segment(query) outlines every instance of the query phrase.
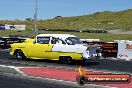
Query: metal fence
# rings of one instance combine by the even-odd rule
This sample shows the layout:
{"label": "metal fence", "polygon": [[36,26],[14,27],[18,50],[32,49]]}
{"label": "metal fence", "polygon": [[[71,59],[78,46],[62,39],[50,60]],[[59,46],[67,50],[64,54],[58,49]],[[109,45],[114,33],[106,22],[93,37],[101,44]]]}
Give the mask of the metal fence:
{"label": "metal fence", "polygon": [[2,49],[6,49],[10,48],[10,45],[14,43],[20,43],[25,42],[23,41],[27,38],[14,37],[0,37],[0,48]]}

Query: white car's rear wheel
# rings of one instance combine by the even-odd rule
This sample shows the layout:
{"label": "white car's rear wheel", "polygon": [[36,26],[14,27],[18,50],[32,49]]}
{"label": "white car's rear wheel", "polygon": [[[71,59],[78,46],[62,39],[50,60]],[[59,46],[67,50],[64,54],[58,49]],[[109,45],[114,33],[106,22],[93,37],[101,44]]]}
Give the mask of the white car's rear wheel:
{"label": "white car's rear wheel", "polygon": [[69,56],[62,56],[59,58],[59,62],[62,63],[67,64],[71,64],[73,61],[71,57]]}

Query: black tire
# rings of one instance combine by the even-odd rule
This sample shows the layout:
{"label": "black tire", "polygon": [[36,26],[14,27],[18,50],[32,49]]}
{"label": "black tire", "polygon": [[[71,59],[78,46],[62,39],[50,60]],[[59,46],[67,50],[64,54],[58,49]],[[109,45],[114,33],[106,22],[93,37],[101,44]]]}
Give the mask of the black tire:
{"label": "black tire", "polygon": [[59,62],[65,64],[72,64],[73,61],[71,57],[69,56],[62,56],[59,58]]}
{"label": "black tire", "polygon": [[79,63],[83,66],[85,66],[87,62],[87,60],[85,59],[83,60]]}
{"label": "black tire", "polygon": [[77,76],[76,81],[79,85],[83,85],[86,84],[87,80],[87,77],[83,76]]}
{"label": "black tire", "polygon": [[23,52],[22,50],[17,50],[15,54],[17,59],[18,59],[22,60],[20,59],[26,59],[26,57]]}

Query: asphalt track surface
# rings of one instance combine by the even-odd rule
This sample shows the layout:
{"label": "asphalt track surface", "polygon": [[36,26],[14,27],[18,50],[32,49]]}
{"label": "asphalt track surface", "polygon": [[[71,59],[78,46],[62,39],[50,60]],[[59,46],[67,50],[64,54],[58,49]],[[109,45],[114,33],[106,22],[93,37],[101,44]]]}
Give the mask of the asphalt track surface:
{"label": "asphalt track surface", "polygon": [[[0,50],[0,64],[10,66],[23,67],[50,67],[61,68],[76,69],[81,65],[82,65],[81,63],[77,62],[71,65],[63,64],[57,64],[59,63],[55,61],[39,60],[40,61],[34,60],[18,60],[15,58],[9,55],[9,50]],[[84,66],[84,67],[86,70],[99,71],[111,72],[118,73],[125,73],[132,74],[132,61],[124,61],[108,59],[103,59],[99,60],[95,60],[87,62]],[[20,85],[23,86],[22,88],[68,88],[66,87],[71,88],[77,88],[80,86],[74,85],[72,85],[72,86],[64,82],[57,84],[59,83],[51,83],[51,81],[47,82],[52,84],[47,84],[46,82],[48,81],[44,82],[44,83],[37,80],[38,82],[39,83],[32,81],[34,80],[31,80],[27,79],[23,81],[22,82],[23,78],[15,78],[15,79],[11,77],[4,76],[0,74],[0,79],[5,79],[0,82],[0,83],[4,82],[5,82],[5,84],[3,83],[3,87],[1,84],[0,88],[12,88],[14,87],[9,87],[6,85],[15,86],[15,88],[20,88],[22,87],[19,87]],[[88,87],[80,87],[82,88],[102,88],[100,87],[94,87],[90,85],[86,86]],[[23,83],[21,84],[12,84],[15,83],[18,82]],[[26,83],[24,82],[29,83],[26,85],[22,85],[24,84]],[[9,81],[13,80],[12,81],[12,82]],[[33,84],[35,85],[32,85]],[[28,87],[29,86],[31,87]]]}
{"label": "asphalt track surface", "polygon": [[[9,55],[9,50],[3,50],[1,51],[0,49],[0,64],[11,65],[21,67],[21,66],[24,67],[24,66],[27,67],[34,67],[32,66],[37,67],[35,66],[40,67],[50,67],[63,68],[67,68],[76,69],[81,65],[83,65],[80,62],[76,62],[71,65],[64,64],[60,64],[56,61],[40,60],[18,60],[15,58]],[[87,70],[104,71],[110,72],[121,73],[123,73],[132,74],[132,61],[113,60],[109,58],[110,59],[100,59],[89,61],[84,65],[83,63],[84,68]]]}
{"label": "asphalt track surface", "polygon": [[0,73],[0,88],[94,88],[96,87],[92,87],[90,84],[88,87],[84,86],[83,87],[78,85],[74,83],[62,82],[48,80],[33,78],[24,77],[19,75],[13,74],[15,75],[11,74]]}
{"label": "asphalt track surface", "polygon": [[[35,77],[27,76],[23,76],[23,75],[19,73],[15,70],[11,68],[9,68],[10,66],[21,67],[33,67],[31,66],[36,67],[36,66],[39,67],[45,67],[49,66],[48,67],[52,65],[52,66],[56,65],[56,67],[58,63],[54,62],[40,61],[36,61],[35,59],[35,61],[19,60],[15,59],[14,57],[10,57],[9,54],[9,50],[0,50],[0,66],[1,64],[0,69],[0,88],[107,88],[107,87],[95,85],[93,84],[87,84],[83,86],[78,85],[76,82],[72,82],[68,81],[58,80],[46,78]],[[8,66],[6,67],[2,67],[2,65],[4,66]],[[47,64],[49,63],[50,65]],[[46,65],[48,66],[45,66]]]}

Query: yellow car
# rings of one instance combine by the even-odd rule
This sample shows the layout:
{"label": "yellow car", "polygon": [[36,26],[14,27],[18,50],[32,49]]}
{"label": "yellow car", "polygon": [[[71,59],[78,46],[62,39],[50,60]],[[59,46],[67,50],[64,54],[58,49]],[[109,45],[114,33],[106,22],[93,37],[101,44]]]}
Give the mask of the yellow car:
{"label": "yellow car", "polygon": [[79,38],[73,35],[67,34],[40,34],[38,35],[37,35],[35,39],[28,39],[23,43],[17,43],[11,44],[11,48],[10,55],[16,55],[17,58],[20,59],[28,58],[33,59],[43,59],[54,60],[58,60],[62,62],[69,63],[70,63],[74,60],[85,60],[90,59],[89,49],[88,47],[83,45]]}

